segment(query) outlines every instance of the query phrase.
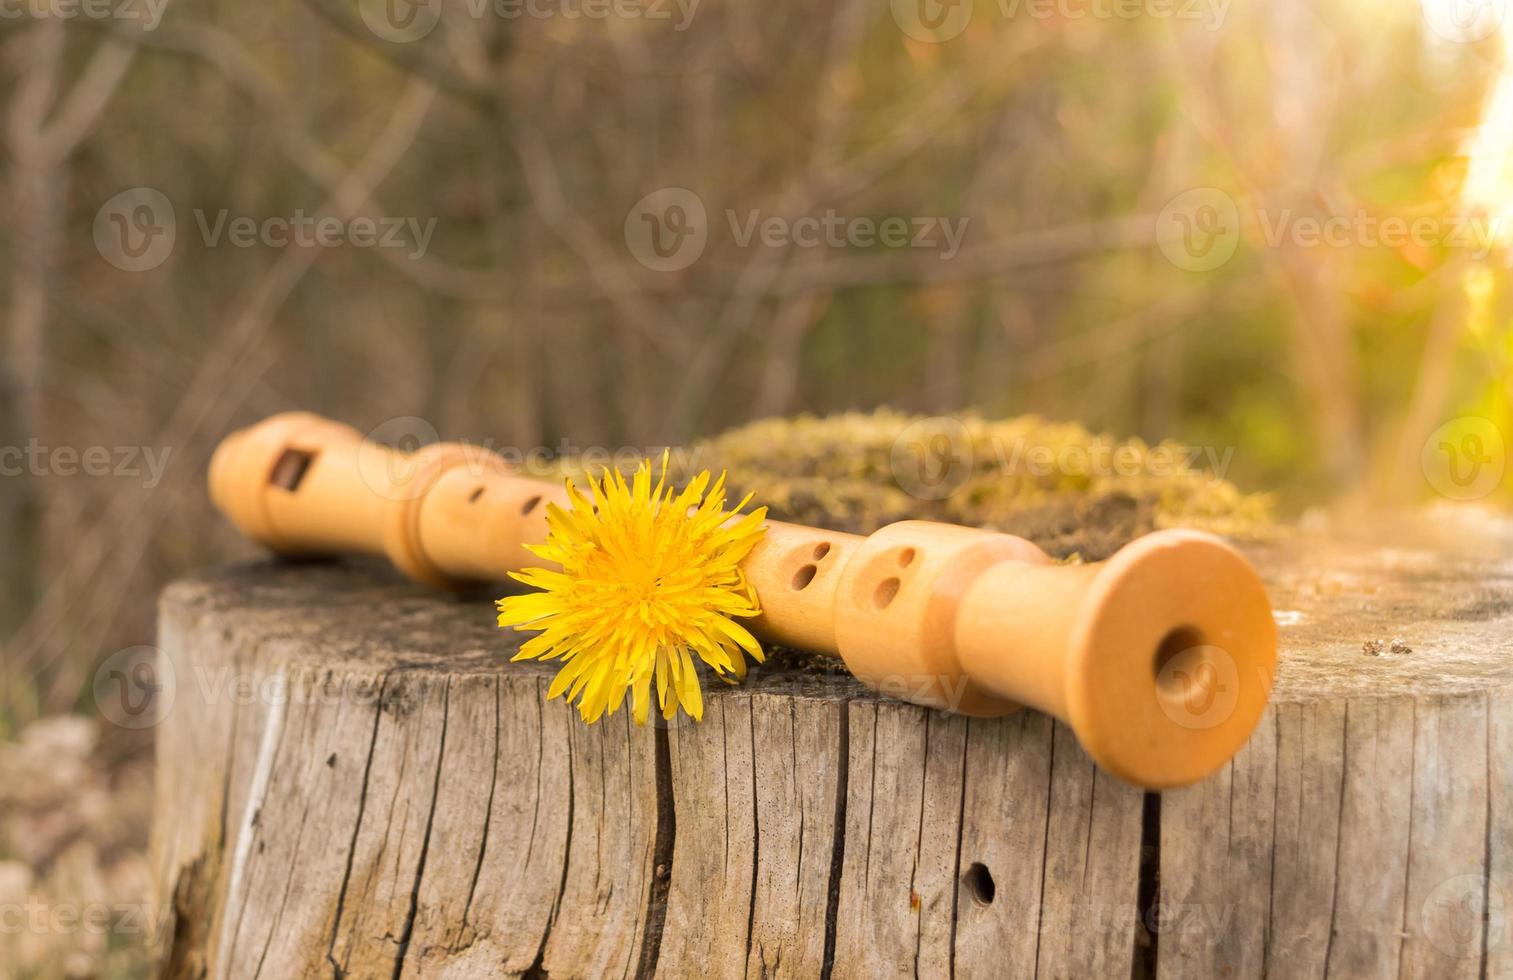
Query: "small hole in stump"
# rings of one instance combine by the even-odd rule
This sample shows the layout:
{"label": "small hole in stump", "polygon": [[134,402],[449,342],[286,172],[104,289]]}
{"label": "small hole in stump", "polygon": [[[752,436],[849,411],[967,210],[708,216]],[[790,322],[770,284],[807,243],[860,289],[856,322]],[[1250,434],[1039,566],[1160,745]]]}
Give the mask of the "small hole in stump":
{"label": "small hole in stump", "polygon": [[831,549],[831,545],[827,542],[821,542],[814,547],[813,554],[813,558],[816,562],[822,560],[828,554]]}
{"label": "small hole in stump", "polygon": [[541,501],[542,497],[538,495],[530,498],[522,505],[521,511],[522,515],[529,515],[538,505]]}
{"label": "small hole in stump", "polygon": [[970,866],[964,876],[964,883],[972,897],[975,901],[983,905],[992,905],[996,892],[995,884],[989,869],[983,864],[979,862],[974,862]]}
{"label": "small hole in stump", "polygon": [[900,579],[896,577],[890,577],[880,582],[876,588],[873,597],[874,606],[880,610],[886,608],[893,600],[899,591]]}
{"label": "small hole in stump", "polygon": [[473,490],[468,499],[468,503],[474,503],[483,495],[485,487],[480,486]]}
{"label": "small hole in stump", "polygon": [[791,582],[791,587],[796,591],[801,591],[811,583],[817,572],[817,566],[813,564],[807,564],[797,569]]}

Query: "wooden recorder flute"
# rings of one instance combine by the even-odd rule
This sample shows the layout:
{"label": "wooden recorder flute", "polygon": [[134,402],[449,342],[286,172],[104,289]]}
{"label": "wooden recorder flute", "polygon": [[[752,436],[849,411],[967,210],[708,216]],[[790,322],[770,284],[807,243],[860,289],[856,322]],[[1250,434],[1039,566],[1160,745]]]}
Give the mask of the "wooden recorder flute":
{"label": "wooden recorder flute", "polygon": [[[1202,779],[1233,757],[1259,722],[1270,694],[1278,638],[1266,593],[1252,567],[1230,545],[1199,531],[1168,530],[1145,535],[1100,564],[1058,565],[1028,540],[996,532],[923,521],[902,521],[865,536],[768,521],[766,535],[742,564],[763,611],[748,625],[767,642],[838,656],[861,682],[888,695],[973,716],[998,716],[1031,705],[1068,723],[1092,758],[1116,776],[1150,789],[1180,786]],[[384,555],[414,580],[442,587],[504,579],[507,573],[542,563],[524,548],[547,538],[546,503],[569,506],[564,486],[518,475],[498,455],[478,447],[445,442],[406,453],[363,439],[355,429],[306,413],[287,413],[227,436],[214,455],[208,480],[213,501],[248,537],[283,554],[371,553]]]}

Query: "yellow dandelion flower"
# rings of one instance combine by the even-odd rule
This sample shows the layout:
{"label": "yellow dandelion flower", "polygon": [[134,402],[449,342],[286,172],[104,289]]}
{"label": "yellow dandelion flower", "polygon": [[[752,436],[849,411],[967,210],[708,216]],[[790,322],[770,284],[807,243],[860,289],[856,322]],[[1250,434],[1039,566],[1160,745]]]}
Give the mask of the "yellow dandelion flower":
{"label": "yellow dandelion flower", "polygon": [[563,660],[546,696],[576,698],[582,719],[591,723],[622,706],[627,690],[633,697],[633,717],[638,724],[647,721],[653,677],[663,717],[672,719],[680,705],[695,719],[702,718],[703,704],[694,655],[731,684],[746,677],[744,654],[761,663],[764,655],[758,642],[736,619],[760,614],[756,593],[738,566],[764,534],[765,507],[740,516],[750,497],[725,510],[725,475],[713,481],[706,470],[678,493],[666,484],[667,454],[654,488],[650,461],[643,461],[630,482],[613,470],[590,482],[591,501],[583,497],[570,479],[566,485],[572,509],[548,505],[548,540],[530,551],[560,568],[530,568],[511,577],[542,591],[499,599],[499,626],[538,632],[512,659]]}

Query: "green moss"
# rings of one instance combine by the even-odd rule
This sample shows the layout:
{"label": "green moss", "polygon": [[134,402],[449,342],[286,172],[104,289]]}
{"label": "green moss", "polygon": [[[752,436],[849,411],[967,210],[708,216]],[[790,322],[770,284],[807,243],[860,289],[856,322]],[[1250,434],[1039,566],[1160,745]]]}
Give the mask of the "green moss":
{"label": "green moss", "polygon": [[[730,486],[738,494],[752,493],[778,519],[862,533],[902,519],[929,519],[994,529],[1027,537],[1055,556],[1101,559],[1136,536],[1162,527],[1187,526],[1239,537],[1260,536],[1270,520],[1270,499],[1243,493],[1212,470],[1223,467],[1224,457],[1166,443],[1150,446],[1139,440],[1118,441],[1073,423],[1055,423],[1028,416],[992,421],[975,416],[933,418],[885,411],[757,421],[673,454],[672,469],[678,480],[699,469],[727,472]],[[577,460],[562,460],[562,473],[580,479],[585,475]]]}

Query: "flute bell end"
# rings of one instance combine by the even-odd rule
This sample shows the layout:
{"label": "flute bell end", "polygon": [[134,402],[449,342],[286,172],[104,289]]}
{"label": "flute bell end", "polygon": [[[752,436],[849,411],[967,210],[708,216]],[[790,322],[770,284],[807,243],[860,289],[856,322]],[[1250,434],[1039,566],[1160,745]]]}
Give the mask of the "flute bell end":
{"label": "flute bell end", "polygon": [[1067,707],[1070,721],[1085,749],[1099,764],[1121,778],[1152,790],[1192,784],[1219,769],[1240,751],[1259,722],[1269,700],[1275,672],[1277,633],[1266,591],[1254,569],[1232,546],[1209,534],[1184,529],[1152,533],[1126,546],[1101,567],[1084,599],[1073,635],[1067,682]]}

